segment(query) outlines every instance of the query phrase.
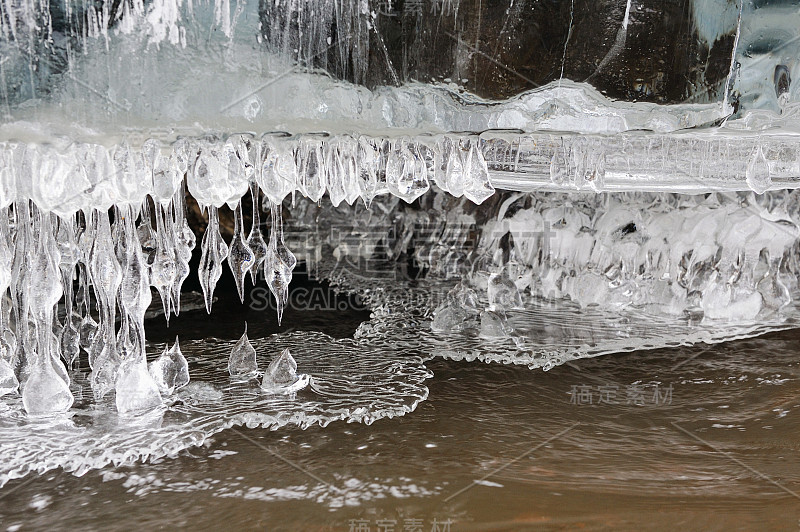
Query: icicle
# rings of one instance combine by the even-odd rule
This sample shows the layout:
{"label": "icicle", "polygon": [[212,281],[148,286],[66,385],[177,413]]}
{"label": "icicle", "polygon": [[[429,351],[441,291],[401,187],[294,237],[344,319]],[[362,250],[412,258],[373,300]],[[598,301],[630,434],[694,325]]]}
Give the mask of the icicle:
{"label": "icicle", "polygon": [[295,160],[295,156],[292,149],[283,143],[272,144],[266,141],[262,145],[263,160],[260,170],[256,175],[258,184],[270,202],[281,203],[288,194],[296,189],[298,178],[298,170]]}
{"label": "icicle", "polygon": [[344,187],[344,183],[347,176],[342,159],[342,155],[340,152],[338,143],[328,143],[327,146],[325,160],[325,168],[327,171],[328,195],[334,207],[338,207],[347,194]]}
{"label": "icicle", "polygon": [[[9,222],[7,209],[0,209],[0,360],[5,362],[8,368],[0,368],[0,391],[0,395],[7,393],[13,388],[18,387],[18,383],[13,371],[16,360],[16,337],[10,325],[13,301],[5,296],[12,284],[13,264],[13,252],[8,240]],[[10,377],[8,372],[10,369]]]}
{"label": "icicle", "polygon": [[145,257],[148,267],[152,266],[155,259],[157,248],[157,241],[156,234],[153,229],[150,211],[150,203],[146,198],[142,206],[141,220],[137,228],[137,235]]}
{"label": "icicle", "polygon": [[69,379],[58,358],[58,345],[52,332],[54,310],[63,292],[57,265],[60,259],[51,229],[50,214],[39,213],[33,220],[37,228],[36,250],[32,257],[27,287],[30,297],[28,304],[35,322],[37,341],[37,347],[29,346],[26,352],[30,357],[27,361],[29,375],[23,386],[22,393],[23,405],[28,415],[47,415],[65,412],[72,406],[74,400],[69,389]]}
{"label": "icicle", "polygon": [[268,246],[262,235],[261,228],[259,202],[259,194],[258,189],[255,183],[251,182],[250,188],[252,203],[252,226],[246,243],[253,253],[254,261],[250,269],[251,281],[255,286],[258,270],[262,268],[266,257]]}
{"label": "icicle", "polygon": [[367,208],[369,208],[374,197],[382,192],[378,177],[378,171],[377,167],[380,160],[380,150],[375,140],[363,136],[359,138],[358,165],[359,176],[358,183],[360,190],[360,194]]}
{"label": "icicle", "polygon": [[490,182],[487,164],[484,158],[477,141],[475,141],[470,148],[465,167],[465,173],[464,196],[476,204],[480,204],[494,194],[495,190]]}
{"label": "icicle", "polygon": [[165,210],[160,204],[155,207],[157,230],[157,248],[154,261],[151,267],[151,283],[158,291],[161,297],[165,316],[168,324],[171,309],[172,291],[177,275],[175,244],[174,239],[170,238]]}
{"label": "icicle", "polygon": [[93,220],[94,237],[89,259],[89,270],[96,295],[100,313],[100,320],[97,332],[94,334],[89,352],[90,366],[94,369],[90,380],[96,400],[101,398],[114,388],[114,383],[120,360],[117,353],[116,337],[114,333],[115,313],[116,306],[115,302],[117,291],[122,279],[122,271],[114,253],[110,226],[107,212],[94,211]]}
{"label": "icicle", "polygon": [[462,157],[462,151],[459,145],[459,141],[450,141],[449,156],[446,163],[445,182],[446,186],[445,190],[454,196],[459,197],[463,195],[465,178],[465,174],[464,163]]}
{"label": "icicle", "polygon": [[398,141],[389,155],[386,166],[386,180],[389,191],[406,202],[411,203],[426,192],[430,187],[427,176],[427,169],[424,162],[409,149],[405,141]]}
{"label": "icicle", "polygon": [[[150,283],[147,269],[138,240],[133,211],[129,208],[117,221],[120,225],[124,247],[123,277],[121,285],[119,301],[123,319],[117,344],[122,359],[114,380],[116,406],[119,413],[124,414],[148,411],[160,405],[161,399],[157,385],[146,369],[144,315],[151,301]],[[158,264],[160,260],[158,256],[154,264]]]}
{"label": "icicle", "polygon": [[358,144],[348,136],[340,145],[340,165],[343,176],[344,199],[349,205],[353,205],[360,196],[361,192],[361,187],[359,183],[359,172],[357,160],[357,156],[359,149]]}
{"label": "icicle", "polygon": [[235,226],[233,238],[229,248],[228,263],[235,280],[238,293],[241,301],[244,302],[244,280],[248,272],[254,264],[254,254],[245,241],[244,238],[241,201],[239,202],[234,210]]}
{"label": "icicle", "polygon": [[752,190],[758,194],[763,194],[771,187],[772,183],[769,164],[764,156],[762,147],[758,146],[755,150],[746,170],[746,179],[747,183]]}
{"label": "icicle", "polygon": [[294,255],[285,245],[283,237],[281,206],[271,203],[271,217],[272,221],[271,234],[265,264],[265,276],[270,290],[275,297],[277,305],[278,323],[281,323],[284,308],[288,299],[288,288],[292,278],[292,272],[296,264],[296,259]]}
{"label": "icicle", "polygon": [[213,293],[216,285],[222,273],[222,262],[228,257],[228,248],[219,231],[218,210],[214,207],[208,207],[209,221],[201,243],[202,253],[198,273],[204,296],[207,311],[210,315],[213,298]]}
{"label": "icicle", "polygon": [[324,165],[321,143],[314,141],[310,141],[301,146],[302,154],[302,163],[299,175],[299,181],[300,189],[304,195],[314,202],[318,202],[322,197],[325,191],[326,175],[326,171]]}
{"label": "icicle", "polygon": [[81,257],[80,251],[77,245],[75,237],[75,226],[74,219],[60,221],[57,240],[60,252],[60,265],[64,295],[65,319],[59,338],[61,355],[69,367],[73,368],[80,351],[80,343],[79,328],[73,308],[73,284],[75,269]]}
{"label": "icicle", "polygon": [[172,306],[176,314],[180,313],[181,290],[183,283],[190,273],[189,261],[191,261],[192,253],[196,243],[196,238],[186,219],[186,210],[185,191],[182,186],[176,193],[173,199],[174,222],[172,235],[175,243],[176,261],[176,277],[172,292]]}
{"label": "icicle", "polygon": [[248,379],[256,375],[258,368],[256,357],[256,353],[247,336],[247,323],[245,323],[245,330],[242,336],[233,347],[229,356],[228,369],[230,376],[237,379]]}

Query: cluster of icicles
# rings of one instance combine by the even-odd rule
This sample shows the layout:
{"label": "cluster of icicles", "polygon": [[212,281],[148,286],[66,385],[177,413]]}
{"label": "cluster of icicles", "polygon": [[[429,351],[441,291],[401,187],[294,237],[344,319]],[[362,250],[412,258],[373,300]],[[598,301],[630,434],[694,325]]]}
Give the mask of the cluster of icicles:
{"label": "cluster of icicles", "polygon": [[[570,299],[583,307],[596,306],[606,309],[642,308],[661,314],[686,316],[731,322],[747,322],[785,310],[797,296],[800,274],[800,191],[777,191],[758,196],[751,193],[698,195],[694,196],[665,193],[578,194],[566,199],[561,193],[511,194],[499,206],[495,218],[482,225],[479,243],[470,254],[452,255],[461,265],[443,264],[441,253],[430,269],[465,281],[435,314],[434,329],[449,330],[464,328],[472,306],[463,294],[470,292],[489,303],[479,326],[488,336],[507,335],[505,311],[524,308],[527,296],[549,300]],[[463,241],[470,229],[451,213],[435,234]],[[416,253],[417,259],[424,264],[426,254]]]}
{"label": "cluster of icicles", "polygon": [[[429,144],[407,140],[341,137],[330,139],[297,139],[272,135],[259,140],[245,134],[223,139],[180,139],[164,150],[158,140],[147,140],[138,151],[124,143],[109,151],[100,145],[74,144],[62,147],[6,143],[0,148],[0,293],[6,294],[0,302],[0,395],[21,389],[25,410],[33,415],[67,411],[73,403],[66,367],[74,367],[82,348],[88,353],[91,386],[97,402],[114,390],[117,410],[122,413],[146,411],[161,404],[161,397],[188,383],[188,368],[177,342],[148,368],[145,355],[144,314],[151,301],[151,285],[159,292],[166,317],[180,311],[181,286],[188,275],[195,237],[186,220],[186,187],[208,214],[198,273],[208,313],[225,260],[231,268],[241,300],[248,272],[254,280],[260,270],[277,301],[278,321],[283,315],[296,258],[284,243],[281,210],[283,199],[296,192],[318,202],[326,192],[334,206],[360,198],[368,205],[376,195],[390,193],[410,203],[430,189],[432,180],[443,189],[478,203],[493,194],[479,140],[442,138]],[[287,351],[275,359],[263,377],[262,389],[294,392],[309,381],[295,374],[296,363]],[[255,353],[245,334],[231,353],[230,376],[250,378],[256,374]],[[220,234],[218,208],[227,204],[234,210],[235,230],[229,245]],[[271,211],[271,235],[267,243],[260,230],[260,188]],[[253,199],[252,227],[246,236],[240,199],[249,191]],[[62,323],[56,310],[62,300],[67,313]],[[100,316],[96,322],[90,309],[94,301]]]}
{"label": "cluster of icicles", "polygon": [[201,206],[221,207],[226,204],[233,209],[254,181],[269,200],[276,205],[295,191],[317,203],[326,192],[334,207],[345,201],[351,205],[360,197],[368,206],[375,196],[390,193],[410,203],[430,189],[432,182],[456,197],[463,196],[479,204],[494,193],[484,155],[484,140],[476,136],[454,136],[399,138],[305,135],[301,137],[270,133],[259,139],[245,133],[225,137],[181,138],[167,146],[156,139],[147,139],[138,150],[124,142],[110,149],[98,144],[74,143],[63,145],[45,145],[16,142],[0,143],[0,208],[28,198],[42,210],[64,216],[88,209],[107,210],[117,205],[140,206],[148,195],[157,203],[167,204],[185,180],[189,192]]}
{"label": "cluster of icicles", "polygon": [[[63,218],[41,210],[26,200],[0,210],[0,330],[0,395],[21,391],[24,408],[31,415],[44,415],[67,411],[73,403],[67,366],[73,368],[82,349],[86,350],[91,369],[90,382],[96,402],[114,390],[117,411],[124,414],[148,411],[162,404],[162,397],[189,383],[188,366],[176,342],[148,367],[145,354],[144,314],[151,302],[151,285],[160,293],[166,317],[180,310],[181,286],[190,273],[189,263],[196,239],[186,220],[185,192],[182,186],[166,204],[145,202],[138,206],[115,206],[112,211],[90,210]],[[207,308],[210,313],[214,288],[221,275],[225,259],[233,272],[242,298],[244,278],[249,273],[255,278],[261,269],[282,310],[296,260],[283,242],[280,206],[271,205],[272,219],[270,241],[267,245],[259,227],[259,195],[253,183],[253,226],[248,237],[243,234],[241,205],[235,208],[236,234],[228,246],[220,234],[217,207],[208,207],[209,223],[202,241],[201,265],[198,272]],[[270,391],[294,391],[308,382],[295,375],[296,364],[287,350],[271,363],[261,387]],[[255,353],[245,333],[232,352],[228,370],[233,378],[253,378],[258,370]],[[59,301],[67,311],[62,322],[57,314]],[[91,308],[94,301],[100,319],[95,320]]]}

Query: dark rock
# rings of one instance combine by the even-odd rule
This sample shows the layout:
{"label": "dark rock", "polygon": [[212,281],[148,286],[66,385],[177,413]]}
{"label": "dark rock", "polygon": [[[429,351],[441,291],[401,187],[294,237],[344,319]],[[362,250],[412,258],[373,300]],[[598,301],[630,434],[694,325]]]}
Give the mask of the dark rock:
{"label": "dark rock", "polygon": [[424,82],[451,80],[465,89],[481,96],[496,99],[506,98],[560,78],[587,81],[612,98],[667,103],[681,102],[691,97],[696,101],[719,100],[730,68],[735,28],[709,46],[697,36],[691,18],[691,0],[645,0],[632,3],[627,32],[621,31],[626,9],[625,0],[422,0],[369,0],[370,13],[363,13],[357,0],[299,2],[288,10],[286,0],[261,0],[260,13],[265,39],[272,49],[288,54],[306,66],[325,69],[335,77],[368,86],[396,85],[414,80]]}

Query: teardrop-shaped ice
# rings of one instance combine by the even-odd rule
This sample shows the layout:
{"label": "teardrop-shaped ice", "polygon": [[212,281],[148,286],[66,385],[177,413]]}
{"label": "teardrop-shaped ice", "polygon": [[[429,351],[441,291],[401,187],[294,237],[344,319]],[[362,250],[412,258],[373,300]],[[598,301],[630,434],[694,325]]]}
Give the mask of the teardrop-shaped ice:
{"label": "teardrop-shaped ice", "polygon": [[746,170],[746,180],[750,188],[758,194],[762,194],[768,190],[772,185],[772,181],[770,175],[770,167],[763,153],[763,149],[759,146],[754,152]]}
{"label": "teardrop-shaped ice", "polygon": [[234,235],[229,248],[228,260],[228,264],[233,274],[240,300],[244,302],[244,280],[248,272],[254,263],[254,256],[252,251],[244,240],[241,203],[239,203],[234,211],[235,221]]}
{"label": "teardrop-shaped ice", "polygon": [[99,353],[94,361],[93,368],[90,378],[90,382],[94,397],[96,401],[102,398],[109,392],[114,389],[118,370],[120,365],[120,360],[113,342],[109,343],[107,339],[103,339],[102,335],[98,334],[99,338],[98,343],[102,344]]}
{"label": "teardrop-shaped ice", "polygon": [[389,155],[386,168],[386,178],[387,186],[390,192],[408,203],[412,202],[425,193],[430,187],[427,176],[427,169],[424,162],[407,147],[404,141],[401,141]]}
{"label": "teardrop-shaped ice", "polygon": [[309,198],[312,202],[319,202],[325,191],[326,173],[323,160],[322,149],[319,143],[311,141],[303,147],[303,158],[299,174],[299,182],[300,188],[304,195]]}
{"label": "teardrop-shaped ice", "polygon": [[265,142],[262,147],[263,159],[260,172],[257,176],[258,183],[267,198],[274,203],[280,203],[291,192],[295,190],[298,173],[292,150],[287,148],[282,149]]}
{"label": "teardrop-shaped ice", "polygon": [[60,344],[61,355],[67,363],[70,368],[73,368],[80,352],[80,334],[72,319],[66,317],[65,324],[61,331],[59,340]]}
{"label": "teardrop-shaped ice", "polygon": [[446,190],[456,197],[459,197],[463,195],[466,179],[464,165],[462,158],[462,153],[458,141],[454,141],[451,145],[446,165],[445,180],[447,186]]}
{"label": "teardrop-shaped ice", "polygon": [[229,376],[239,379],[247,379],[254,376],[257,372],[258,368],[256,357],[256,353],[247,336],[247,325],[245,322],[245,329],[244,333],[234,346],[230,354],[228,365]]}
{"label": "teardrop-shaped ice", "polygon": [[481,313],[480,318],[480,336],[488,339],[505,338],[511,335],[512,330],[507,320],[505,313],[501,310],[496,311],[492,310],[486,310]]}
{"label": "teardrop-shaped ice", "polygon": [[473,142],[468,155],[465,171],[466,177],[464,187],[464,196],[476,204],[480,204],[494,194],[495,190],[490,181],[488,167],[480,148]]}
{"label": "teardrop-shaped ice", "polygon": [[188,384],[190,379],[188,368],[188,364],[180,349],[178,338],[176,337],[175,344],[169,349],[165,347],[163,352],[159,358],[149,364],[149,372],[158,387],[160,392],[165,395],[170,395],[175,391]]}
{"label": "teardrop-shaped ice", "polygon": [[173,286],[177,277],[176,254],[174,247],[175,243],[166,227],[167,223],[172,223],[171,217],[167,218],[162,206],[156,205],[157,227],[157,247],[154,261],[150,270],[150,282],[158,291],[161,297],[166,320],[169,321]]}
{"label": "teardrop-shaped ice", "polygon": [[126,217],[126,234],[124,239],[127,243],[122,262],[124,267],[120,291],[120,307],[137,319],[142,319],[152,299],[148,269],[136,235],[136,230],[132,219],[134,214],[129,211]]}
{"label": "teardrop-shaped ice", "polygon": [[12,367],[6,360],[0,359],[0,397],[12,393],[16,393],[19,387],[19,383]]}
{"label": "teardrop-shaped ice", "polygon": [[297,364],[287,347],[279,355],[272,360],[264,374],[261,385],[261,389],[266,392],[272,394],[288,394],[293,393],[306,387],[310,381],[309,375],[301,374],[296,374]]}
{"label": "teardrop-shaped ice", "polygon": [[213,299],[213,293],[217,283],[222,273],[222,263],[228,255],[228,249],[219,231],[219,224],[217,210],[213,207],[209,207],[209,222],[202,240],[201,247],[202,251],[198,273],[204,296],[207,311],[210,315]]}
{"label": "teardrop-shaped ice", "polygon": [[487,293],[491,310],[497,309],[506,310],[514,308],[523,308],[523,303],[519,291],[513,281],[511,281],[505,273],[492,273],[489,278],[488,282]]}
{"label": "teardrop-shaped ice", "polygon": [[72,406],[74,399],[67,384],[59,375],[49,361],[44,361],[36,364],[24,385],[22,393],[23,406],[29,415],[36,416],[56,414],[66,412]]}
{"label": "teardrop-shaped ice", "polygon": [[146,362],[141,357],[133,357],[123,362],[120,366],[115,382],[116,395],[115,400],[117,411],[121,414],[133,414],[146,412],[161,405],[162,401],[157,385],[149,373]]}
{"label": "teardrop-shaped ice", "polygon": [[271,211],[272,226],[270,241],[264,266],[265,270],[265,277],[270,290],[276,299],[277,306],[278,323],[281,323],[283,311],[288,300],[288,292],[292,277],[292,273],[297,261],[293,253],[285,246],[283,238],[282,218],[281,205],[271,204]]}

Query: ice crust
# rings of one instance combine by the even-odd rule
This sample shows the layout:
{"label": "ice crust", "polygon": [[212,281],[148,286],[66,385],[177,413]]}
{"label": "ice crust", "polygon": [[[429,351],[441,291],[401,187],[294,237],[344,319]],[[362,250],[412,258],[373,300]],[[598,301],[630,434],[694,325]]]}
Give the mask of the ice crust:
{"label": "ice crust", "polygon": [[[291,347],[303,372],[311,376],[309,386],[293,395],[264,393],[257,382],[233,382],[228,378],[225,363],[233,342],[209,340],[183,342],[183,348],[191,368],[192,382],[174,393],[163,407],[138,416],[122,418],[106,403],[94,407],[85,375],[74,375],[73,389],[79,400],[66,415],[33,420],[26,416],[19,398],[6,396],[0,401],[0,485],[34,472],[39,474],[57,468],[80,475],[91,469],[174,455],[186,448],[201,444],[210,436],[228,428],[240,426],[276,429],[289,424],[304,428],[314,425],[324,426],[336,420],[370,423],[378,419],[402,415],[413,410],[429,394],[424,382],[433,375],[424,366],[421,356],[403,356],[370,346],[370,341],[336,340],[319,333],[297,332],[253,341],[259,352],[276,354]],[[153,346],[155,355],[160,346]]]}

